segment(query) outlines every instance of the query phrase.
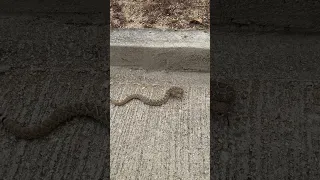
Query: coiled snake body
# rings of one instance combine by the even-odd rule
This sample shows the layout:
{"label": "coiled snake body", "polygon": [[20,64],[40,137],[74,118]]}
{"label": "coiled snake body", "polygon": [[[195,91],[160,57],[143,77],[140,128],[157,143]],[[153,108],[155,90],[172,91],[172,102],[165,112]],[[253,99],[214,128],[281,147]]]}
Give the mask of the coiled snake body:
{"label": "coiled snake body", "polygon": [[84,103],[78,103],[72,104],[59,108],[52,113],[49,117],[44,120],[41,124],[33,126],[25,127],[17,122],[7,118],[5,113],[2,110],[0,113],[0,119],[2,122],[5,129],[13,134],[18,138],[27,139],[33,139],[42,137],[47,135],[50,133],[60,125],[72,119],[73,117],[84,116],[90,117],[109,127],[109,123],[108,112],[103,104],[99,104],[86,102]]}
{"label": "coiled snake body", "polygon": [[151,99],[139,94],[133,94],[128,96],[124,99],[121,101],[119,101],[111,100],[112,103],[117,106],[122,106],[134,99],[138,99],[144,103],[145,104],[152,106],[160,106],[164,104],[168,101],[170,97],[175,98],[182,98],[184,92],[182,88],[173,86],[175,87],[173,87],[169,88],[166,92],[163,98],[155,100]]}

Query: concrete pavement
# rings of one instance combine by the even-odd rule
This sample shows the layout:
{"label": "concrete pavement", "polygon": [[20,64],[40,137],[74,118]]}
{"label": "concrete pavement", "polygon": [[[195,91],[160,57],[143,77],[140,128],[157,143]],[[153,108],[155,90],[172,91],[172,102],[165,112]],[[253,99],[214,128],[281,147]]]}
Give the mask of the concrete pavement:
{"label": "concrete pavement", "polygon": [[111,121],[110,125],[111,131],[111,179],[210,179],[210,132],[209,128],[210,122],[210,88],[209,84],[210,78],[209,73],[175,72],[135,70],[127,68],[111,66],[110,75],[110,95],[112,99],[121,99],[133,93],[140,93],[151,98],[157,98],[161,97],[166,89],[173,85],[180,86],[185,90],[185,97],[181,100],[169,100],[168,103],[160,107],[150,107],[137,100],[134,100],[123,106],[117,106],[111,105],[110,109],[111,117]]}

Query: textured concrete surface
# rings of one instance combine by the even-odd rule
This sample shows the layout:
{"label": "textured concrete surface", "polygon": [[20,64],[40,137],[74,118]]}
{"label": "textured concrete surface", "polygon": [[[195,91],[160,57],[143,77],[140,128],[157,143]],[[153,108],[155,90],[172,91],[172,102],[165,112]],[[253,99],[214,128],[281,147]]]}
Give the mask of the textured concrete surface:
{"label": "textured concrete surface", "polygon": [[[0,39],[0,106],[8,109],[8,118],[15,120],[26,125],[38,124],[54,110],[53,106],[66,105],[67,103],[86,100],[105,100],[109,88],[107,64],[106,58],[108,42],[105,37],[108,33],[105,27],[94,25],[81,25],[69,24],[41,15],[21,15],[15,16],[1,16]],[[107,128],[90,119],[82,118],[75,118],[74,120],[61,127],[45,138],[32,141],[19,140],[6,132],[0,124],[0,179],[107,179],[109,175],[109,156],[108,151],[109,147],[108,132]]]}
{"label": "textured concrete surface", "polygon": [[218,32],[214,31],[211,36],[214,40],[212,48],[213,53],[212,56],[212,69],[211,73],[217,78],[238,79],[281,79],[304,80],[318,80],[320,77],[320,68],[319,64],[320,50],[320,35],[314,35],[293,34],[273,33],[266,33],[262,34],[256,33],[242,33]]}
{"label": "textured concrete surface", "polygon": [[1,23],[0,32],[1,43],[0,44],[1,66],[7,67],[11,67],[15,69],[30,69],[42,71],[49,69],[52,67],[63,69],[87,69],[88,71],[92,69],[97,70],[107,69],[108,65],[108,61],[104,61],[107,55],[108,43],[105,41],[108,34],[106,27],[95,25],[78,26],[77,24],[67,24],[56,19],[47,16],[27,15],[22,15],[16,16],[1,16],[0,19]]}
{"label": "textured concrete surface", "polygon": [[122,30],[113,30],[110,35],[110,62],[112,66],[143,67],[144,69],[155,70],[172,70],[197,71],[210,72],[210,35],[208,32],[198,31],[179,31],[161,30],[139,29],[124,29]]}
{"label": "textured concrete surface", "polygon": [[[31,141],[19,140],[4,130],[0,124],[0,175],[1,179],[90,179],[104,179],[108,178],[109,160],[108,152],[109,144],[107,128],[91,119],[85,118],[73,118],[75,119],[58,128],[45,138]],[[34,125],[40,123],[54,110],[53,106],[65,105],[72,102],[88,100],[97,100],[105,98],[105,94],[106,72],[93,70],[89,72],[66,70],[62,71],[48,70],[42,72],[23,69],[25,70],[12,70],[0,75],[0,97],[1,107],[8,108],[9,118],[17,121],[25,125]]]}
{"label": "textured concrete surface", "polygon": [[228,179],[232,178],[237,179],[320,179],[319,153],[320,131],[320,116],[319,105],[314,105],[313,91],[319,86],[320,81],[305,80],[305,81],[283,79],[281,80],[250,80],[236,79],[233,84],[238,94],[235,104],[234,110],[229,117],[229,125],[227,124],[226,119],[215,117],[212,122],[211,137],[212,164],[211,169],[213,173],[212,179]]}
{"label": "textured concrete surface", "polygon": [[270,31],[280,30],[281,31],[300,31],[319,32],[320,28],[320,13],[318,9],[320,8],[320,2],[318,1],[299,0],[295,1],[287,1],[271,0],[267,1],[263,0],[254,1],[248,0],[239,1],[229,0],[224,1],[211,1],[211,22],[216,25],[211,27],[213,29],[226,27],[227,29],[234,28],[237,30]]}
{"label": "textured concrete surface", "polygon": [[151,98],[157,98],[161,97],[166,89],[173,85],[177,85],[183,87],[186,92],[183,100],[169,100],[168,103],[160,107],[152,107],[145,105],[139,101],[133,101],[122,107],[111,105],[110,109],[111,117],[110,123],[111,133],[111,179],[197,179],[201,180],[210,178],[209,124],[210,114],[209,110],[210,104],[210,88],[209,84],[210,78],[209,73],[173,72],[161,72],[159,71],[147,72],[143,70],[134,70],[121,67],[115,67],[111,66],[110,73],[110,96],[114,99],[121,99],[133,93],[140,93]]}
{"label": "textured concrete surface", "polygon": [[319,99],[313,97],[314,92],[320,93],[319,68],[319,48],[320,36],[313,36],[273,33],[268,34],[248,33],[227,33],[215,32],[211,37],[216,41],[213,45],[213,54],[212,72],[214,77],[233,86],[237,92],[233,110],[227,119],[222,117],[213,116],[211,123],[211,156],[213,163],[211,167],[212,179],[320,179],[319,169],[320,123],[320,112]]}
{"label": "textured concrete surface", "polygon": [[27,12],[46,12],[44,13],[52,12],[57,13],[68,12],[91,13],[96,12],[94,13],[103,12],[109,12],[109,6],[107,1],[95,0],[89,1],[83,0],[79,0],[75,1],[69,0],[62,1],[58,0],[25,0],[21,1],[11,0],[7,0],[5,1],[1,1],[0,4],[0,12],[4,13],[4,12],[8,13]]}
{"label": "textured concrete surface", "polygon": [[110,6],[108,1],[95,0],[91,1],[81,0],[74,1],[70,0],[61,1],[57,0],[25,0],[21,1],[11,0],[6,0],[4,1],[0,1],[0,16],[11,16],[13,15],[17,16],[21,15],[26,16],[27,14],[34,15],[44,14],[51,19],[54,18],[59,21],[63,21],[70,24],[82,25],[83,26],[100,24],[104,25],[109,23],[109,18],[108,18]]}

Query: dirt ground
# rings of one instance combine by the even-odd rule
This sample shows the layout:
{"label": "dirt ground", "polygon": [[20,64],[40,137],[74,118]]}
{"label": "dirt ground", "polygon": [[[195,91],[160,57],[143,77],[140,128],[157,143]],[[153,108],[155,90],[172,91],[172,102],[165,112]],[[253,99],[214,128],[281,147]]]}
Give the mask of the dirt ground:
{"label": "dirt ground", "polygon": [[203,29],[208,30],[210,22],[210,7],[209,0],[185,0],[187,1],[175,0],[170,1],[168,0],[123,0],[118,1],[116,0],[111,0],[110,8],[110,14],[111,20],[110,22],[111,28],[161,28],[184,29]]}

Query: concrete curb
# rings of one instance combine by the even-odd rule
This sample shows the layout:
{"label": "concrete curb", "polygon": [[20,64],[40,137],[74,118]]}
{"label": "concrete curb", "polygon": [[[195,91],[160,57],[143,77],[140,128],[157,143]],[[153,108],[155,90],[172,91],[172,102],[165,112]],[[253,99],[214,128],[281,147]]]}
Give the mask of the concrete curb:
{"label": "concrete curb", "polygon": [[151,29],[121,29],[117,30],[113,30],[110,35],[110,60],[111,66],[122,66],[143,68],[149,70],[162,70],[185,71],[193,71],[210,72],[210,33],[201,31],[190,30],[178,31],[159,30]]}

